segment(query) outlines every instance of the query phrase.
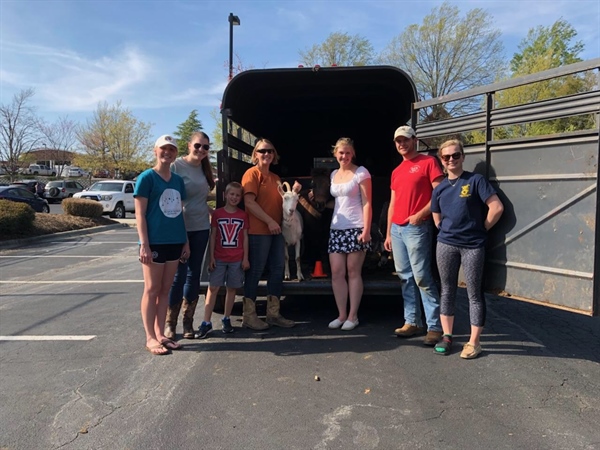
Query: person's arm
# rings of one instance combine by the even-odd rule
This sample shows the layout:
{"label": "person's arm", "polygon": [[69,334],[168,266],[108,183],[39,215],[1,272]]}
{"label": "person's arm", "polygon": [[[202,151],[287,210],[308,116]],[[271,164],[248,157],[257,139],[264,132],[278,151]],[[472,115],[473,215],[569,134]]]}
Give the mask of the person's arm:
{"label": "person's arm", "polygon": [[384,243],[384,249],[389,252],[392,250],[391,245],[391,235],[392,219],[394,211],[395,198],[395,194],[394,190],[391,190],[390,203],[389,203],[387,220],[386,237]]}
{"label": "person's arm", "polygon": [[253,193],[245,193],[244,196],[244,204],[247,210],[260,220],[267,224],[271,234],[281,234],[281,229],[280,225],[264,211],[256,201],[256,195]]}
{"label": "person's arm", "polygon": [[210,271],[214,270],[216,266],[216,262],[214,254],[215,253],[216,237],[218,230],[216,227],[211,227],[209,242],[209,268],[208,266],[209,271]]}
{"label": "person's arm", "polygon": [[359,184],[362,203],[363,217],[364,226],[362,234],[359,237],[359,242],[367,243],[371,241],[371,235],[370,233],[372,221],[372,182],[371,178],[366,178]]}
{"label": "person's arm", "polygon": [[[419,225],[431,215],[431,200],[422,209],[408,218],[411,225]],[[443,179],[443,175],[434,180],[431,184],[433,189],[439,185]]]}
{"label": "person's arm", "polygon": [[152,263],[150,246],[149,246],[146,215],[148,200],[149,198],[137,196],[134,198],[135,214],[137,225],[137,229],[140,242],[139,261],[143,264],[147,264]]}
{"label": "person's arm", "polygon": [[488,211],[487,216],[484,222],[484,228],[488,231],[497,223],[501,216],[503,212],[504,208],[502,203],[497,194],[495,194],[486,199],[486,204],[488,207]]}
{"label": "person's arm", "polygon": [[434,222],[435,225],[438,230],[442,219],[441,213],[433,212],[432,211],[432,215]]}
{"label": "person's arm", "polygon": [[247,271],[250,267],[249,258],[249,244],[248,229],[244,228],[246,229],[243,229],[243,237],[244,235],[243,244],[243,248],[244,254],[242,264],[242,269]]}

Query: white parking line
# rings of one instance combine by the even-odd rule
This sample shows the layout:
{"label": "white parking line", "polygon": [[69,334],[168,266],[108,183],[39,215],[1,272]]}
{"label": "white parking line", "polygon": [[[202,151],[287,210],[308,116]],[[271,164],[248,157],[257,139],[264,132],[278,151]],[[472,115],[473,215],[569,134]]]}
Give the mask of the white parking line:
{"label": "white parking line", "polygon": [[56,244],[61,244],[84,245],[91,245],[114,244],[126,244],[134,246],[140,245],[136,242],[128,241],[97,241],[93,242],[89,241],[62,240],[58,241],[49,241],[49,243]]}
{"label": "white parking line", "polygon": [[0,281],[0,284],[103,284],[126,283],[143,283],[143,279],[139,280],[74,280],[52,281],[43,281],[37,280],[33,281],[21,280],[7,280]]}
{"label": "white parking line", "polygon": [[124,255],[126,256],[118,255],[58,255],[24,255],[18,256],[14,255],[8,256],[4,256],[0,255],[0,259],[17,258],[58,258],[62,259],[67,258],[121,258],[126,257],[137,258],[139,255]]}
{"label": "white parking line", "polygon": [[28,336],[0,336],[0,341],[88,341],[96,337],[96,335],[78,336],[61,335],[47,336],[35,336],[32,335]]}

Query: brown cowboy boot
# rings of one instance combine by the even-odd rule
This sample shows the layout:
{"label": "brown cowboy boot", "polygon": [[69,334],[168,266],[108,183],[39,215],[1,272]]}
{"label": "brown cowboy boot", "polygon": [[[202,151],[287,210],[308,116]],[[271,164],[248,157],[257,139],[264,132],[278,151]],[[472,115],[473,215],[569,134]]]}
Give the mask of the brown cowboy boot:
{"label": "brown cowboy boot", "polygon": [[193,326],[193,321],[194,315],[198,301],[198,299],[189,303],[185,298],[183,301],[183,338],[188,339],[195,339],[195,334]]}
{"label": "brown cowboy boot", "polygon": [[164,334],[167,339],[174,340],[176,336],[176,328],[179,314],[181,308],[182,302],[177,303],[179,304],[173,306],[173,307],[169,306],[167,312],[165,327],[165,331]]}
{"label": "brown cowboy boot", "polygon": [[280,300],[277,296],[269,295],[267,297],[267,311],[266,322],[271,325],[287,328],[295,327],[295,322],[291,320],[284,318],[280,313]]}
{"label": "brown cowboy boot", "polygon": [[269,328],[269,325],[257,317],[255,301],[249,298],[243,297],[243,309],[242,326],[248,328],[261,331]]}

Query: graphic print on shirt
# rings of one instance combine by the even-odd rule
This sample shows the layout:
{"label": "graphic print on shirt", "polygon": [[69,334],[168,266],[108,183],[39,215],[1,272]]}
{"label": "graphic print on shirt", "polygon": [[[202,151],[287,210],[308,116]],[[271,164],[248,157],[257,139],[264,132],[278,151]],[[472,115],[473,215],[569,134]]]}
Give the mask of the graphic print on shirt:
{"label": "graphic print on shirt", "polygon": [[221,246],[224,248],[237,248],[239,244],[239,234],[242,229],[244,224],[244,220],[236,218],[218,218],[217,223],[220,231],[221,239]]}
{"label": "graphic print on shirt", "polygon": [[159,201],[159,205],[160,209],[166,217],[170,218],[174,218],[181,214],[182,210],[182,204],[180,192],[172,188],[168,188],[163,191]]}
{"label": "graphic print on shirt", "polygon": [[466,184],[466,185],[461,186],[461,192],[459,196],[462,198],[466,198],[470,197],[470,184]]}

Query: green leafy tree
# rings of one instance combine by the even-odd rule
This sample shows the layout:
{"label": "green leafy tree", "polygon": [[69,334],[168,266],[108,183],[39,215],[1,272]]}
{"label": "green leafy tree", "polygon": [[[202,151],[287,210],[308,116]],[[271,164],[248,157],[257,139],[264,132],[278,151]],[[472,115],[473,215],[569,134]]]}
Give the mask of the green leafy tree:
{"label": "green leafy tree", "polygon": [[350,36],[348,33],[335,32],[330,34],[323,43],[314,45],[310,48],[299,52],[301,63],[307,66],[321,65],[326,66],[336,65],[341,66],[363,66],[372,63],[375,55],[373,47],[369,40],[359,35]]}
{"label": "green leafy tree", "polygon": [[[550,26],[540,26],[530,29],[527,35],[518,46],[519,52],[514,55],[510,62],[510,79],[539,72],[578,62],[582,60],[579,55],[584,49],[583,41],[573,41],[577,35],[576,30],[567,22],[561,19]],[[536,102],[591,91],[595,85],[594,73],[584,73],[555,78],[498,92],[495,97],[496,107],[506,107]],[[524,136],[537,136],[593,128],[595,124],[594,117],[588,115],[534,122],[495,129],[495,139],[506,139]],[[475,134],[472,139],[483,139],[483,133]]]}
{"label": "green leafy tree", "polygon": [[152,124],[138,120],[129,109],[123,107],[120,101],[114,105],[110,105],[106,102],[99,104],[91,119],[77,129],[76,134],[84,152],[75,158],[75,163],[93,171],[100,169],[107,169],[115,173],[125,174],[129,172],[138,172],[148,167],[151,162],[151,155],[150,150],[152,146],[150,132]]}
{"label": "green leafy tree", "polygon": [[[461,18],[458,6],[445,2],[425,17],[421,25],[411,24],[401,34],[394,38],[379,56],[379,62],[399,67],[409,74],[415,83],[418,94],[421,100],[438,97],[493,82],[504,72],[503,46],[500,40],[501,32],[494,26],[493,17],[480,8],[470,10]],[[480,99],[475,98],[448,104],[436,110],[424,110],[422,114],[432,120],[463,114],[477,109],[480,105]]]}
{"label": "green leafy tree", "polygon": [[187,145],[190,139],[192,134],[197,131],[202,131],[203,129],[202,125],[199,119],[197,118],[198,114],[197,110],[193,109],[187,119],[179,125],[178,124],[177,130],[172,134],[177,138],[178,152],[179,156],[187,154]]}

